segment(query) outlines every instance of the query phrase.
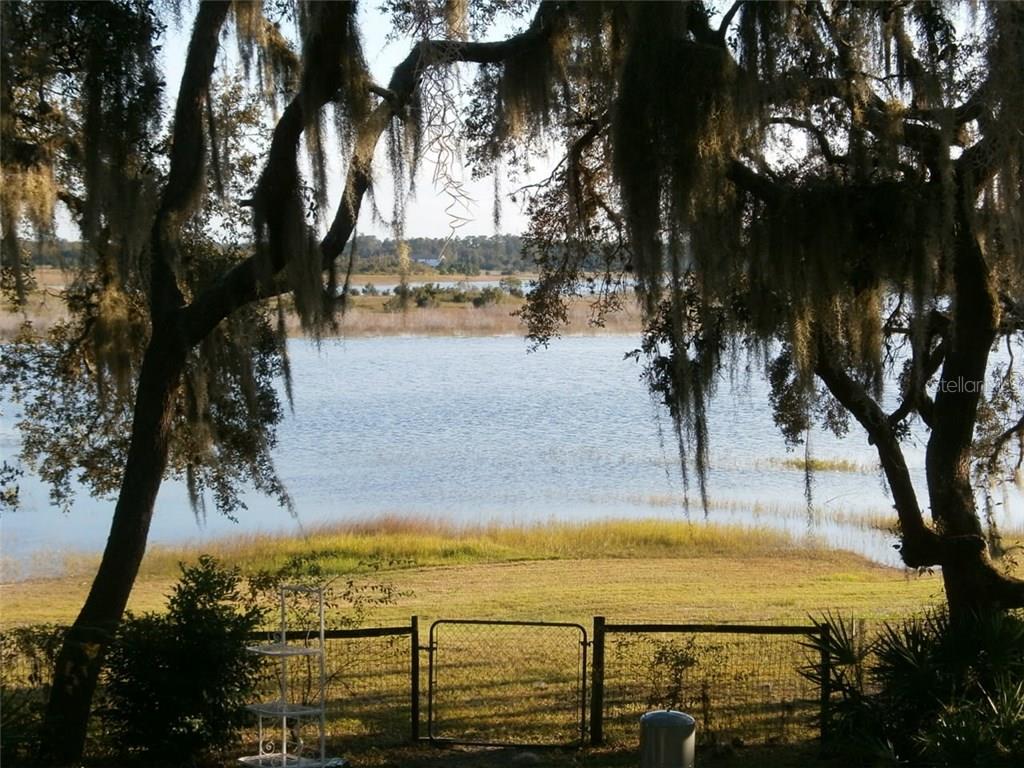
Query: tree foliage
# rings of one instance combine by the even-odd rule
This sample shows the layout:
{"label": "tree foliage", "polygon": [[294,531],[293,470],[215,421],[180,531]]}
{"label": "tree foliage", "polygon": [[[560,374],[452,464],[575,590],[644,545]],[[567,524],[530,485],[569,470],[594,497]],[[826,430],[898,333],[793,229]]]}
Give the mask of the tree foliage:
{"label": "tree foliage", "polygon": [[[1024,604],[1024,584],[1001,573],[989,556],[973,482],[998,480],[1021,465],[1003,460],[1024,442],[1020,377],[1011,354],[993,358],[994,345],[1019,341],[1021,331],[1024,8],[1019,3],[945,4],[924,1],[664,3],[417,0],[384,3],[395,32],[415,41],[386,84],[373,82],[364,62],[354,2],[198,2],[174,112],[163,114],[163,89],[154,54],[173,4],[119,0],[107,3],[4,3],[0,60],[0,154],[5,182],[0,202],[4,285],[18,302],[28,287],[26,238],[51,239],[56,200],[70,209],[84,236],[80,275],[67,295],[71,319],[41,340],[28,328],[3,377],[25,406],[26,456],[53,484],[59,502],[77,472],[95,492],[118,491],[108,547],[85,605],[61,652],[48,718],[52,762],[77,760],[101,656],[122,613],[143,554],[157,491],[165,474],[184,474],[198,503],[208,489],[225,512],[238,509],[237,482],[247,480],[286,501],[268,458],[281,409],[270,383],[287,372],[279,298],[290,293],[304,330],[315,336],[334,327],[352,262],[342,257],[374,178],[373,153],[383,139],[396,189],[394,238],[404,239],[402,217],[411,181],[426,158],[437,162],[436,181],[456,208],[463,191],[450,169],[463,148],[479,172],[517,180],[553,141],[565,149],[548,180],[518,190],[533,218],[523,246],[544,276],[523,313],[537,342],[550,340],[566,315],[566,295],[595,286],[597,320],[637,287],[646,324],[640,350],[652,390],[671,412],[683,458],[707,503],[708,405],[721,374],[752,362],[767,371],[777,421],[794,444],[815,418],[841,431],[851,415],[876,447],[899,520],[902,558],[913,567],[941,566],[953,615]],[[902,450],[912,423],[928,432],[927,489],[914,487]],[[334,133],[347,162],[338,205],[327,210],[327,133]],[[214,77],[221,48],[234,36],[240,79]],[[499,22],[522,29],[504,40],[483,41]],[[461,68],[470,63],[475,77],[460,96]],[[898,392],[896,408],[883,409],[886,384]]]}
{"label": "tree foliage", "polygon": [[151,764],[194,764],[212,752],[227,757],[238,741],[239,729],[251,719],[245,705],[252,702],[263,670],[260,658],[245,649],[266,614],[266,608],[243,600],[241,571],[223,566],[206,554],[194,566],[181,565],[182,576],[169,595],[167,613],[128,614],[112,647],[107,687],[108,705],[103,716],[122,754],[143,753]]}
{"label": "tree foliage", "polygon": [[[956,622],[940,611],[881,626],[870,638],[852,622],[829,614],[825,619],[830,633],[813,637],[805,645],[812,653],[802,674],[816,685],[827,684],[833,694],[823,725],[829,734],[828,750],[861,764],[892,763],[935,766],[1008,766],[1018,764],[1024,756],[1024,627],[1017,613],[993,614],[978,622]],[[823,680],[820,658],[828,658],[828,680]]]}
{"label": "tree foliage", "polygon": [[[120,487],[127,454],[138,372],[149,336],[145,284],[136,261],[125,254],[126,245],[114,246],[106,239],[102,251],[87,239],[72,272],[74,280],[62,295],[70,316],[42,337],[28,324],[5,352],[6,365],[0,378],[13,400],[22,404],[22,460],[50,485],[52,502],[67,510],[73,501],[75,484],[80,483],[96,496],[112,495]],[[234,517],[242,507],[238,492],[247,481],[289,506],[289,499],[273,468],[270,451],[282,412],[274,382],[287,372],[284,344],[270,308],[248,307],[217,328],[190,354],[175,407],[169,462],[171,475],[186,481],[196,514],[205,514],[205,495],[212,495],[218,512]],[[216,173],[211,173],[201,207],[183,227],[177,249],[178,269],[184,289],[192,295],[213,284],[223,272],[249,256],[252,231],[239,204],[248,194],[258,172],[258,161],[248,142],[263,129],[263,115],[258,103],[237,80],[226,79],[218,84],[209,108],[220,115],[215,135],[218,159]],[[125,266],[104,262],[111,253]]]}
{"label": "tree foliage", "polygon": [[[771,385],[776,420],[790,444],[799,443],[812,420],[842,432],[852,415],[876,446],[900,522],[902,557],[911,566],[943,565],[951,605],[1020,604],[1021,583],[1004,579],[988,564],[974,483],[994,484],[1012,476],[1019,462],[1022,433],[1018,400],[1021,379],[1011,354],[990,356],[1004,342],[1012,348],[1021,340],[1022,217],[1020,116],[1024,20],[1019,4],[993,2],[974,9],[930,3],[740,3],[721,8],[698,3],[593,3],[564,9],[562,38],[551,40],[557,98],[516,101],[530,113],[517,123],[549,127],[566,146],[563,162],[533,194],[533,223],[525,247],[536,254],[544,274],[526,312],[534,339],[545,343],[556,331],[566,297],[581,285],[580,255],[601,247],[609,254],[604,285],[615,294],[627,274],[639,290],[647,326],[638,355],[646,360],[645,377],[675,423],[686,477],[693,469],[705,506],[709,426],[705,408],[724,372],[760,365]],[[932,522],[924,521],[921,493],[908,473],[902,445],[914,423],[928,435],[927,476]],[[882,410],[887,385],[899,403]],[[505,67],[502,83],[515,83],[515,74]],[[492,147],[486,130],[478,146]]]}

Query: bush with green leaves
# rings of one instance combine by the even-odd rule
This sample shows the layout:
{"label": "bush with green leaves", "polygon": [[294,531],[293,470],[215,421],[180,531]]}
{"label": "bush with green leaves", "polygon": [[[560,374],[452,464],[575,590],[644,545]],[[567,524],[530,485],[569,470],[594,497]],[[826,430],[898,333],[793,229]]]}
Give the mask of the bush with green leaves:
{"label": "bush with green leaves", "polygon": [[260,659],[244,648],[263,618],[263,609],[243,601],[241,574],[237,568],[224,568],[213,558],[204,554],[194,566],[182,566],[182,576],[170,595],[167,614],[127,615],[108,656],[107,705],[103,715],[117,743],[130,752],[145,754],[152,761],[192,764],[204,756],[222,753],[236,744],[238,728],[250,721],[244,705],[253,699],[260,672]]}
{"label": "bush with green leaves", "polygon": [[[378,577],[381,570],[410,565],[412,561],[371,559],[358,562],[358,569],[366,575],[338,574],[328,567],[320,556],[313,554],[290,555],[274,568],[255,570],[247,575],[248,598],[253,604],[264,606],[267,625],[264,629],[276,630],[280,624],[280,588],[285,585],[298,585],[323,590],[326,622],[332,629],[363,626],[371,609],[396,604],[398,599],[412,593],[400,590],[391,582]],[[287,625],[293,629],[314,629],[318,624],[316,597],[310,593],[297,593],[288,602]]]}
{"label": "bush with green leaves", "polygon": [[499,288],[488,286],[482,289],[479,294],[472,299],[473,306],[478,308],[494,304],[500,303],[504,296],[504,292]]}
{"label": "bush with green leaves", "polygon": [[[833,744],[867,765],[880,763],[936,766],[991,767],[1024,765],[1024,617],[1014,613],[996,613],[968,621],[952,622],[946,613],[936,612],[885,627],[870,643],[854,631],[853,623],[834,616],[824,618],[830,629],[827,642],[817,637],[806,644],[818,654],[824,652],[829,658],[829,683],[833,697],[826,724]],[[820,685],[821,666],[809,665],[804,675]]]}
{"label": "bush with green leaves", "polygon": [[65,628],[50,624],[42,624],[9,628],[0,633],[0,765],[15,765],[28,760],[36,747],[43,710],[49,693],[50,677],[57,654],[66,632]]}

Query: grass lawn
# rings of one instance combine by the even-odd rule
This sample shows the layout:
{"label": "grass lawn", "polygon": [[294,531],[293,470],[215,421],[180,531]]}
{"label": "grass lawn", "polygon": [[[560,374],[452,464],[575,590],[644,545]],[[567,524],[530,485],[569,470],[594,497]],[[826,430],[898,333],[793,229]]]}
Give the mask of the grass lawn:
{"label": "grass lawn", "polygon": [[[611,621],[803,621],[828,609],[863,618],[891,618],[918,612],[942,599],[941,582],[935,574],[919,574],[880,566],[848,552],[799,546],[781,534],[735,526],[719,526],[660,520],[595,522],[583,524],[552,523],[519,527],[459,526],[436,520],[385,518],[380,520],[316,530],[305,538],[262,536],[228,538],[203,549],[247,571],[279,566],[291,556],[306,556],[329,572],[364,581],[388,581],[403,594],[395,604],[373,610],[372,624],[403,622],[416,613],[424,622],[439,618],[502,618],[589,622],[594,615],[605,615]],[[88,590],[95,560],[71,562],[65,577],[0,584],[0,625],[44,622],[66,623],[73,619]],[[134,611],[159,610],[177,577],[177,563],[195,561],[199,551],[156,547],[148,554],[128,606]]]}
{"label": "grass lawn", "polygon": [[[611,622],[766,622],[804,624],[827,610],[869,619],[892,618],[918,612],[942,599],[941,581],[935,574],[919,574],[883,567],[846,552],[800,546],[778,533],[735,527],[664,521],[616,521],[522,526],[460,526],[437,520],[386,518],[370,522],[323,528],[302,539],[264,536],[238,537],[203,547],[223,561],[250,572],[277,566],[299,554],[346,581],[390,584],[401,593],[393,604],[371,609],[368,624],[407,624],[411,614],[420,616],[421,645],[426,645],[429,623],[440,618],[459,618],[573,621],[590,628],[594,615],[604,615]],[[610,746],[583,750],[450,748],[400,744],[408,728],[408,639],[367,653],[366,663],[357,659],[361,646],[334,645],[331,655],[357,665],[329,717],[330,753],[346,755],[355,765],[423,768],[503,766],[635,766],[637,759],[634,709],[619,709],[612,728],[611,709],[605,709]],[[523,682],[514,663],[492,646],[478,664],[498,670],[481,679],[466,677],[448,700],[455,719],[479,716],[478,700],[492,700],[483,719],[529,717],[562,704],[557,682]],[[65,577],[3,584],[0,590],[3,626],[35,622],[69,623],[84,598],[95,561],[72,562]],[[802,724],[788,743],[739,746],[728,742],[699,750],[700,765],[785,767],[834,764],[821,760],[812,729]],[[129,604],[133,611],[160,610],[177,575],[178,562],[197,559],[199,551],[157,547],[147,556]],[[632,681],[630,668],[611,656],[606,680]],[[426,684],[426,654],[421,654],[424,688]],[[470,668],[479,662],[468,653]]]}

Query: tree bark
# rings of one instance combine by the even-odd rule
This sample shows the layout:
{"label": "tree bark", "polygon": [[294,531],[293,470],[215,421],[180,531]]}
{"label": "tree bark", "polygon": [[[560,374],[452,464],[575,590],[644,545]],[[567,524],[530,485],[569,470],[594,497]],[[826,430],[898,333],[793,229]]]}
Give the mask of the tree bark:
{"label": "tree bark", "polygon": [[943,580],[951,617],[967,619],[972,614],[988,612],[998,607],[998,598],[992,583],[995,572],[989,558],[977,509],[971,477],[972,450],[979,403],[984,386],[989,353],[995,341],[999,320],[999,309],[990,268],[979,244],[974,225],[975,188],[971,173],[961,168],[956,175],[956,195],[954,215],[953,270],[955,312],[949,348],[944,361],[934,405],[933,427],[926,450],[926,471],[933,518],[941,535],[955,544],[943,564]]}
{"label": "tree bark", "polygon": [[152,330],[139,374],[128,455],[110,530],[100,565],[83,608],[66,635],[55,665],[53,683],[41,732],[39,760],[42,765],[69,765],[79,762],[84,750],[92,701],[107,648],[120,621],[144,555],[157,494],[166,468],[175,398],[190,345],[182,323],[182,295],[171,263],[181,224],[194,207],[203,183],[205,150],[201,118],[208,95],[221,31],[231,5],[226,2],[204,2],[198,10],[177,100],[169,174],[151,230],[149,308]]}
{"label": "tree bark", "polygon": [[[86,602],[67,636],[57,660],[53,688],[44,723],[40,757],[43,765],[70,765],[81,761],[91,704],[105,652],[121,618],[144,554],[155,502],[167,463],[175,397],[190,349],[208,335],[219,322],[243,306],[278,291],[276,279],[289,255],[278,251],[269,266],[254,255],[230,270],[214,285],[185,306],[170,262],[181,222],[197,196],[195,185],[202,181],[203,134],[198,130],[214,61],[217,37],[227,12],[227,4],[206,2],[200,7],[176,111],[171,171],[151,237],[152,270],[150,300],[153,330],[140,373],[129,454],[106,548]],[[350,161],[345,191],[335,217],[320,246],[325,269],[338,257],[354,229],[363,194],[369,186],[373,149],[392,118],[402,110],[426,68],[454,60],[493,63],[518,54],[556,27],[561,9],[543,4],[528,31],[501,42],[452,44],[429,41],[418,44],[394,72],[390,85],[397,102],[380,104],[360,127]],[[311,120],[309,110],[322,108],[334,91],[304,80],[315,92],[297,94],[278,122],[261,185],[270,196],[288,194],[299,138]],[[322,39],[329,46],[329,29]]]}
{"label": "tree bark", "polygon": [[975,232],[973,217],[978,184],[966,164],[958,171],[953,246],[954,321],[945,329],[940,379],[935,400],[928,407],[928,423],[931,430],[926,453],[926,472],[933,527],[926,525],[892,422],[864,387],[843,368],[841,355],[826,339],[818,338],[815,372],[844,407],[860,422],[875,447],[892,492],[901,528],[901,554],[908,567],[941,566],[949,613],[954,620],[970,621],[987,612],[1024,606],[1024,582],[999,572],[989,556],[977,510],[971,476],[972,451],[979,406],[990,353],[999,328],[1000,313],[992,275]]}
{"label": "tree bark", "polygon": [[157,494],[166,466],[175,392],[184,366],[186,350],[176,329],[155,329],[141,369],[133,420],[133,431],[120,492],[114,513],[110,533],[100,565],[83,608],[68,632],[56,662],[54,680],[41,735],[40,761],[42,765],[70,765],[80,761],[84,748],[91,705],[106,649],[121,618],[143,557]]}

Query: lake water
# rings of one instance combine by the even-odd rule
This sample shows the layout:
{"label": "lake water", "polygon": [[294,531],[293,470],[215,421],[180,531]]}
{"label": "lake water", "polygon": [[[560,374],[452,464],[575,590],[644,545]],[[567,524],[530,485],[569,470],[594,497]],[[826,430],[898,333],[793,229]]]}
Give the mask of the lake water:
{"label": "lake water", "polygon": [[[656,409],[639,378],[640,366],[622,356],[638,344],[634,336],[567,337],[533,353],[519,337],[465,338],[394,337],[313,343],[290,341],[296,410],[280,425],[276,464],[295,502],[296,518],[266,498],[251,493],[237,524],[211,513],[203,524],[192,515],[182,483],[165,483],[159,496],[150,543],[196,542],[237,532],[296,531],[321,523],[389,514],[438,517],[465,522],[657,517],[704,523],[698,503],[687,513],[682,506],[683,485],[668,417]],[[858,518],[891,510],[891,502],[874,466],[877,456],[856,427],[842,440],[816,430],[810,437],[814,458],[851,461],[863,471],[819,471],[815,477],[813,514],[806,511],[803,470],[779,465],[804,453],[789,454],[772,420],[764,383],[755,375],[732,386],[725,380],[711,409],[710,521],[774,527],[896,564],[892,536],[855,524]],[[23,509],[0,518],[6,578],[41,572],[59,560],[53,553],[99,551],[105,543],[113,502],[81,496],[67,516],[50,507],[43,484],[27,477],[22,488]],[[9,459],[17,453],[18,439],[9,403],[0,419],[0,454]],[[913,441],[906,449],[916,486],[924,489],[923,444]],[[1020,520],[1018,496],[1001,508],[1004,523]]]}

